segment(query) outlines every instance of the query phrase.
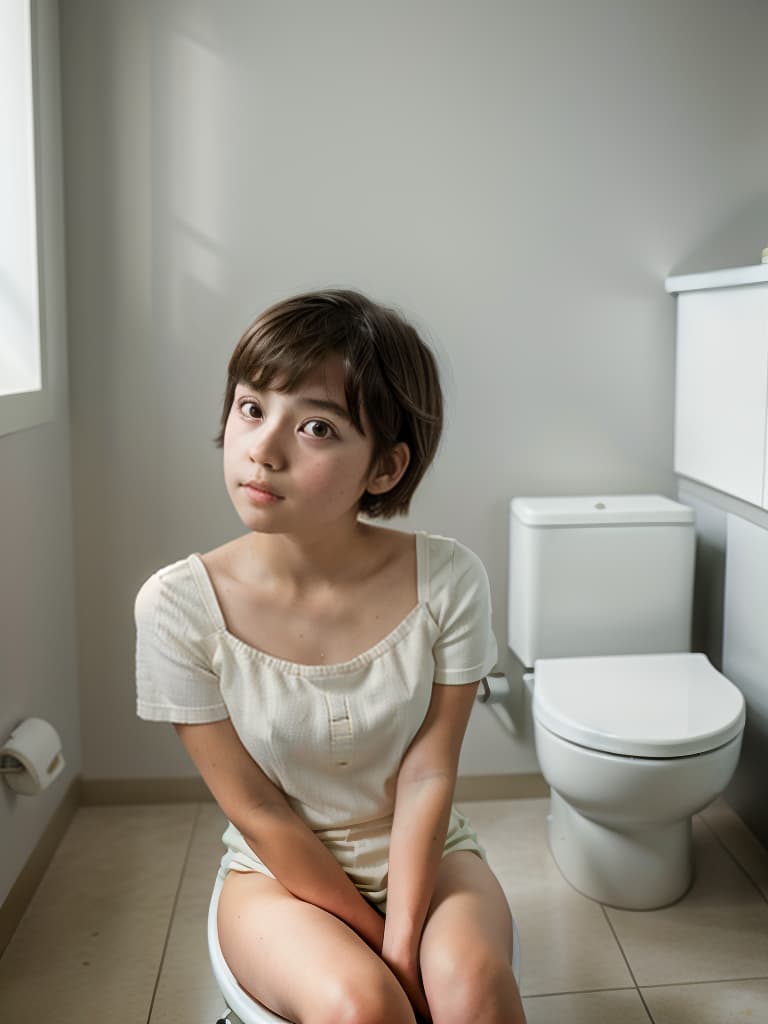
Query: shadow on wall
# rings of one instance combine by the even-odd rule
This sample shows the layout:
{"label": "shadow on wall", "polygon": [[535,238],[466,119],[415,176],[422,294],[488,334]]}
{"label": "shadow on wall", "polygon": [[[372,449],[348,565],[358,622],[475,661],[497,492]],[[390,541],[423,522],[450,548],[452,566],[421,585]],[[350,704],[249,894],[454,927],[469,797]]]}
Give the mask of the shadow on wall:
{"label": "shadow on wall", "polygon": [[765,775],[766,753],[768,749],[768,717],[753,703],[748,703],[747,716],[739,764],[733,779],[724,794],[726,799],[760,840],[768,849],[768,824],[763,809],[765,805]]}
{"label": "shadow on wall", "polygon": [[[705,653],[717,670],[722,671],[724,595],[725,583],[725,544],[700,532],[697,539],[692,632],[692,651]],[[689,504],[684,495],[680,500]]]}
{"label": "shadow on wall", "polygon": [[732,210],[702,236],[697,244],[670,269],[670,275],[684,274],[738,266],[747,266],[761,263],[761,251],[768,246],[768,193],[755,196],[749,203]]}

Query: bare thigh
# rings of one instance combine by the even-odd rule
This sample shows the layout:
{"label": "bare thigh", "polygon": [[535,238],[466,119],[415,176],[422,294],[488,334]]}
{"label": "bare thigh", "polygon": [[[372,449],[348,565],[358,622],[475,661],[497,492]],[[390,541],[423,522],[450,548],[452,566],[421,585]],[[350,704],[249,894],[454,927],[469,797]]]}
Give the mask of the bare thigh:
{"label": "bare thigh", "polygon": [[386,1020],[396,1024],[413,1024],[414,1018],[407,997],[386,965],[351,928],[331,914],[290,894],[277,880],[257,873],[229,872],[221,892],[218,913],[219,940],[224,957],[239,983],[251,996],[276,1013],[300,1024],[320,1024],[348,1020]]}
{"label": "bare thigh", "polygon": [[441,863],[421,943],[420,963],[425,990],[435,1024],[450,1024],[454,1021],[472,1020],[476,1024],[499,1021],[510,1024],[526,1021],[511,965],[513,936],[512,919],[504,892],[488,865],[477,855],[469,851],[458,851],[445,857]]}

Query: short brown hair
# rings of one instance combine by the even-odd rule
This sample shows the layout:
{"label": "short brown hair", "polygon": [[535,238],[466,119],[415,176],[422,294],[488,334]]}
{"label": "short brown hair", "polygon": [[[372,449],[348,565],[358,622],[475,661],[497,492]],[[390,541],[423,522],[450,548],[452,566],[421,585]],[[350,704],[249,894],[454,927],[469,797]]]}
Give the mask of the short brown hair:
{"label": "short brown hair", "polygon": [[230,359],[220,429],[214,443],[220,447],[238,383],[248,383],[261,390],[278,383],[280,392],[291,392],[310,371],[331,354],[341,355],[345,371],[345,396],[352,423],[359,433],[364,434],[360,408],[364,408],[373,434],[372,466],[398,442],[407,443],[411,459],[404,475],[388,493],[380,494],[363,493],[359,510],[369,516],[386,518],[407,513],[413,493],[435,456],[443,426],[443,400],[436,359],[414,328],[397,312],[350,290],[330,290],[300,295],[275,304],[258,316],[244,332]]}

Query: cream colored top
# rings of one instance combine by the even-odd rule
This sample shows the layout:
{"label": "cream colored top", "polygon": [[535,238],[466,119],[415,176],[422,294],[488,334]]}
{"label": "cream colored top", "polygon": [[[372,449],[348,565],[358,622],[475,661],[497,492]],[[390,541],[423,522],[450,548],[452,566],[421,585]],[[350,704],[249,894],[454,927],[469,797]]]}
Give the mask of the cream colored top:
{"label": "cream colored top", "polygon": [[497,649],[491,626],[491,605],[487,574],[477,555],[453,539],[416,533],[418,604],[383,640],[351,660],[332,665],[303,665],[265,654],[229,633],[209,576],[197,553],[155,572],[141,588],[135,602],[138,715],[144,719],[180,723],[204,723],[230,718],[242,743],[269,778],[280,788],[297,814],[315,831],[345,828],[390,817],[394,807],[395,783],[401,760],[427,714],[433,683],[464,684],[483,678],[495,664]]}

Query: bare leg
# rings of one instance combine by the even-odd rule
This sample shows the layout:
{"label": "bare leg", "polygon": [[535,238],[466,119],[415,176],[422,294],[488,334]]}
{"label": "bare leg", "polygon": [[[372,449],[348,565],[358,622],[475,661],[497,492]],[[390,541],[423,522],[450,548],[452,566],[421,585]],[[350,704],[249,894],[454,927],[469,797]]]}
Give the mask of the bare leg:
{"label": "bare leg", "polygon": [[511,967],[512,939],[512,921],[503,890],[488,866],[478,855],[468,851],[458,851],[445,857],[441,863],[421,945],[420,962],[423,981],[434,1024],[525,1024],[525,1016],[518,988]]}
{"label": "bare leg", "polygon": [[300,1024],[407,1024],[414,1024],[415,1019],[407,997],[389,968],[349,927],[334,916],[293,896],[276,880],[260,874],[231,871],[221,891],[218,913],[219,940],[224,957],[240,985],[254,998],[274,1012]]}

